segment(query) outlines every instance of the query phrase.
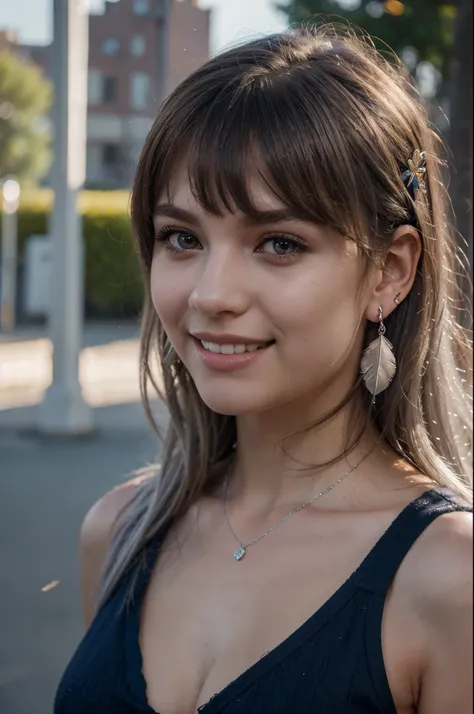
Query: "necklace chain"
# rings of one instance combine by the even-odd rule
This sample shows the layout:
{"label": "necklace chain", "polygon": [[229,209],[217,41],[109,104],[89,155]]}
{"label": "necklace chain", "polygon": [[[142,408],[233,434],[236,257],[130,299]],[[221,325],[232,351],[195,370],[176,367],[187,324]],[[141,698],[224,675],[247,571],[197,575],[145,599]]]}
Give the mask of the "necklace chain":
{"label": "necklace chain", "polygon": [[288,520],[291,516],[307,507],[332,490],[352,473],[366,457],[365,455],[362,459],[353,466],[335,482],[319,493],[314,496],[309,500],[291,511],[278,522],[257,538],[245,544],[238,538],[231,525],[228,517],[227,508],[227,499],[228,477],[226,477],[224,484],[224,490],[223,503],[225,520],[228,528],[231,533],[240,546],[234,553],[234,559],[238,561],[242,559],[246,552],[246,549],[260,541]]}

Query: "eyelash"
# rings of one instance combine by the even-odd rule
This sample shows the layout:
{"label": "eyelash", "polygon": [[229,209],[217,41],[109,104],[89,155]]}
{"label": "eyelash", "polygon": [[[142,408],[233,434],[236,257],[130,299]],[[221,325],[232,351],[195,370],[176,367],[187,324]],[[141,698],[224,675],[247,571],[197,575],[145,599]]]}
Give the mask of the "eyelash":
{"label": "eyelash", "polygon": [[[301,253],[307,249],[307,245],[299,238],[282,233],[274,233],[267,236],[260,242],[259,247],[272,240],[284,240],[297,246],[298,250],[290,254],[279,254],[275,253],[266,255],[271,255],[279,260],[286,261],[295,259]],[[199,242],[192,232],[175,226],[165,226],[157,231],[155,237],[156,240],[165,244],[165,250],[169,251],[175,254],[182,254],[188,251],[184,249],[177,249],[169,243],[169,237],[175,233],[179,233],[192,236]]]}

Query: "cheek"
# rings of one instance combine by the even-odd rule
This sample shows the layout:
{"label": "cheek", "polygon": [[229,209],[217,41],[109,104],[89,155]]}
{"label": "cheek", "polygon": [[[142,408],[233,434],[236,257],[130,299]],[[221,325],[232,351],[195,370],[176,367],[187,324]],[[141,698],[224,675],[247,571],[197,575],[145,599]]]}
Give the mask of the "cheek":
{"label": "cheek", "polygon": [[162,260],[154,258],[152,263],[150,275],[150,292],[153,305],[157,314],[164,326],[166,331],[169,335],[176,330],[180,322],[186,311],[188,303],[188,298],[185,281],[178,279],[173,270],[167,269]]}
{"label": "cheek", "polygon": [[339,365],[346,360],[354,347],[354,343],[361,321],[361,310],[358,303],[358,286],[357,275],[353,275],[351,271],[342,271],[337,270],[313,270],[310,276],[299,275],[297,279],[286,285],[269,307],[283,336],[282,345],[287,358],[304,371],[318,370],[325,366],[329,369],[333,365]]}
{"label": "cheek", "polygon": [[[314,333],[326,326],[332,325],[339,330],[342,325],[351,324],[358,313],[357,287],[358,283],[354,276],[348,271],[340,271],[323,270],[321,265],[321,270],[312,270],[305,274],[295,275],[293,279],[284,285],[280,285],[278,290],[273,292],[273,300],[268,305],[268,309],[272,311],[277,321],[278,315],[289,329],[306,329],[309,334]],[[340,328],[337,321],[342,321]]]}

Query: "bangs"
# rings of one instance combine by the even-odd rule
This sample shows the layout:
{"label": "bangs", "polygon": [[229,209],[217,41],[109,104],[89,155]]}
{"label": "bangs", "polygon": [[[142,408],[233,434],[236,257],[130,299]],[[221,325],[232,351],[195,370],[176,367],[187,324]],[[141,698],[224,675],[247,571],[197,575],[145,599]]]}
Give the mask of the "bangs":
{"label": "bangs", "polygon": [[339,146],[328,110],[315,96],[309,112],[307,96],[304,106],[299,96],[304,89],[304,74],[294,87],[288,82],[253,82],[243,87],[223,89],[204,111],[201,105],[194,115],[188,115],[182,125],[179,140],[167,154],[167,160],[162,163],[156,187],[156,195],[166,191],[169,197],[171,184],[177,167],[185,164],[192,194],[203,210],[211,214],[220,215],[225,211],[241,212],[251,217],[258,212],[251,191],[250,178],[256,171],[274,194],[297,218],[336,229],[346,236],[356,238],[361,226],[361,208],[357,200],[356,180],[351,180],[352,168],[344,146]]}
{"label": "bangs", "polygon": [[[206,213],[218,215],[228,212],[241,212],[251,218],[258,213],[251,178],[257,173],[280,202],[297,218],[335,230],[356,243],[368,258],[383,253],[393,231],[410,213],[409,205],[402,209],[407,193],[400,177],[397,154],[386,140],[386,133],[377,130],[375,97],[359,88],[350,57],[345,59],[341,48],[335,56],[325,50],[308,61],[298,57],[285,64],[275,58],[282,42],[293,42],[292,37],[257,42],[215,58],[176,89],[164,104],[144,146],[138,167],[132,197],[132,217],[141,255],[150,266],[154,242],[153,213],[159,196],[165,194],[170,199],[172,181],[184,166],[194,198]],[[390,109],[387,104],[377,110],[381,115]],[[404,149],[399,155],[410,154]]]}

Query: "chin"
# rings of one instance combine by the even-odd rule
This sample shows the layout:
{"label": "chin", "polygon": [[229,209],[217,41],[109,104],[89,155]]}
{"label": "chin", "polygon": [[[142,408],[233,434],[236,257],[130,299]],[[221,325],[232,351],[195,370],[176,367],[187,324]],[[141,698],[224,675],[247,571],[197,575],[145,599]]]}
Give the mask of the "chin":
{"label": "chin", "polygon": [[195,384],[201,398],[206,405],[214,412],[228,416],[238,416],[247,414],[263,412],[273,407],[275,400],[267,398],[264,394],[258,394],[258,390],[252,390],[252,393],[248,393],[237,385],[231,388],[227,388],[223,386],[210,388],[210,387]]}

